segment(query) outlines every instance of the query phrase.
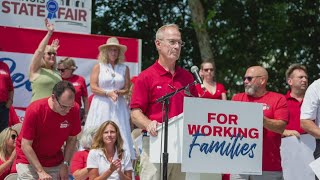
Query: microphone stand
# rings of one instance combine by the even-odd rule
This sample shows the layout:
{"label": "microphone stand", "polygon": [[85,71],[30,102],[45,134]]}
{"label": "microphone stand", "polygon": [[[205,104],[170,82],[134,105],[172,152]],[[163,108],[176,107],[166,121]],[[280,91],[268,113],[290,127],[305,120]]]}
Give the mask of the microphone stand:
{"label": "microphone stand", "polygon": [[164,122],[165,122],[164,131],[164,147],[162,159],[163,159],[163,166],[162,180],[167,180],[167,173],[169,156],[168,151],[168,122],[169,104],[170,98],[179,92],[187,89],[191,86],[197,83],[197,81],[195,81],[185,86],[180,88],[172,92],[161,97],[156,100],[157,103],[160,102],[164,105],[165,109],[164,108],[165,113],[165,117]]}

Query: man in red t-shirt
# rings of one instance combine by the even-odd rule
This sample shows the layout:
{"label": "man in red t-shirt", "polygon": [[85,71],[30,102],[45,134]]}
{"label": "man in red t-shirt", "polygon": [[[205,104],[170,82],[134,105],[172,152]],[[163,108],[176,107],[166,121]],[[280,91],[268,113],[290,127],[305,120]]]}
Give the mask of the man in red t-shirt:
{"label": "man in red t-shirt", "polygon": [[289,84],[290,88],[286,95],[288,105],[289,113],[289,120],[285,130],[282,135],[286,137],[289,136],[295,136],[299,137],[301,133],[305,133],[305,132],[300,126],[300,111],[304,96],[308,86],[308,78],[307,71],[306,67],[300,64],[293,64],[287,69],[286,74],[287,83]]}
{"label": "man in red t-shirt", "polygon": [[[81,131],[79,106],[75,101],[75,90],[72,84],[67,81],[61,81],[54,86],[52,94],[50,97],[37,100],[30,104],[26,111],[21,132],[17,141],[16,149],[17,155],[17,164],[16,166],[19,178],[24,179],[68,179],[69,163],[75,147],[76,139],[77,134]],[[61,150],[64,144],[65,141],[64,154]]]}
{"label": "man in red t-shirt", "polygon": [[13,84],[10,73],[9,68],[7,64],[1,61],[0,62],[0,132],[6,128],[8,127],[9,115],[9,109],[13,102],[13,98],[14,92]]}
{"label": "man in red t-shirt", "polygon": [[270,180],[277,179],[283,179],[280,152],[281,136],[284,130],[288,120],[288,111],[286,99],[283,95],[273,92],[266,90],[266,87],[268,79],[268,75],[267,70],[260,66],[253,66],[247,69],[244,79],[245,93],[240,93],[236,95],[231,99],[235,101],[252,102],[259,103],[263,104],[263,111],[264,115],[263,122],[263,142],[262,175],[231,175],[231,180],[235,179],[248,180],[259,180],[266,179]]}

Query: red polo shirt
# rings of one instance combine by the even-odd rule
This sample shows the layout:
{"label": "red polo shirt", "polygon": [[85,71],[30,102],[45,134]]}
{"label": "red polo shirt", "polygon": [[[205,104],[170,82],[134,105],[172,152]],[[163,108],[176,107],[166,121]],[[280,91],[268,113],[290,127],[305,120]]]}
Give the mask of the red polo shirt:
{"label": "red polo shirt", "polygon": [[0,62],[0,102],[7,102],[9,97],[9,92],[12,91],[13,91],[13,85],[12,80],[10,74],[9,68],[7,64],[1,61]]}
{"label": "red polo shirt", "polygon": [[76,75],[71,76],[73,77],[67,78],[61,78],[64,80],[68,81],[72,83],[74,87],[76,92],[75,97],[75,101],[78,103],[80,107],[82,106],[81,99],[83,97],[88,97],[87,87],[86,84],[85,80],[82,76]]}
{"label": "red polo shirt", "polygon": [[287,101],[289,113],[289,119],[288,123],[286,127],[287,130],[295,130],[299,132],[301,134],[306,133],[300,126],[300,118],[301,106],[303,102],[304,101],[299,102],[298,100],[294,98],[290,95],[291,91],[288,91],[286,95],[285,94]]}
{"label": "red polo shirt", "polygon": [[[244,93],[236,94],[232,99],[233,101],[237,101],[250,102],[259,103],[263,104],[263,115],[271,119],[288,121],[288,111],[286,99],[284,95],[278,93],[272,92],[268,92],[261,97],[256,98],[249,96]],[[282,171],[281,162],[280,150],[281,140],[281,134],[276,133],[269,130],[263,127],[263,146],[262,171]],[[262,119],[259,120],[262,121]]]}
{"label": "red polo shirt", "polygon": [[[178,89],[182,87],[186,86],[194,81],[192,74],[177,65],[173,75],[167,71],[156,61],[154,64],[139,74],[139,75],[135,82],[130,106],[131,109],[138,108],[142,110],[142,111],[149,119],[158,121],[158,122],[162,123],[162,103],[157,103],[156,100],[161,97]],[[180,114],[183,112],[183,100],[186,95],[184,91],[179,92],[170,98],[169,109],[169,119]],[[194,85],[190,87],[191,94],[195,97],[197,97],[197,91]]]}

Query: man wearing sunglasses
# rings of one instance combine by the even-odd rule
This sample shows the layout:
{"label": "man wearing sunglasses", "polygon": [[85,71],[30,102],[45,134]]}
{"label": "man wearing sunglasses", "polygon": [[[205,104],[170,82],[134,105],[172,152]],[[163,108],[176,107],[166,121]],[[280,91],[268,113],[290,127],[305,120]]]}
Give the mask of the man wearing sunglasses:
{"label": "man wearing sunglasses", "polygon": [[[37,100],[30,104],[26,111],[22,127],[21,134],[17,141],[17,165],[18,179],[40,179],[51,180],[59,179],[68,180],[69,163],[75,147],[76,139],[77,134],[81,131],[79,105],[75,101],[75,90],[72,84],[67,81],[61,81],[56,84],[53,89],[52,94],[50,97]],[[64,142],[66,142],[63,153],[61,149],[64,144]]]}
{"label": "man wearing sunglasses", "polygon": [[240,180],[274,180],[283,179],[280,152],[281,136],[284,130],[288,120],[288,111],[286,99],[284,95],[275,92],[267,91],[266,87],[268,79],[268,73],[264,67],[258,66],[253,66],[248,68],[243,79],[244,86],[246,92],[237,94],[231,100],[238,101],[259,103],[263,104],[263,109],[264,119],[257,119],[257,121],[263,121],[263,142],[262,175],[231,175],[231,180],[235,179]]}

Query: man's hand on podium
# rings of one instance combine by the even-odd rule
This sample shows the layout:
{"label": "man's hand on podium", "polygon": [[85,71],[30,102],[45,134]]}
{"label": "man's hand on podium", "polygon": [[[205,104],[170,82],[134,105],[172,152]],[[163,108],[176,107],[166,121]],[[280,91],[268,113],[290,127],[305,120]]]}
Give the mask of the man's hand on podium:
{"label": "man's hand on podium", "polygon": [[161,124],[154,120],[152,121],[148,124],[148,125],[146,129],[148,133],[152,136],[157,136],[157,126]]}

